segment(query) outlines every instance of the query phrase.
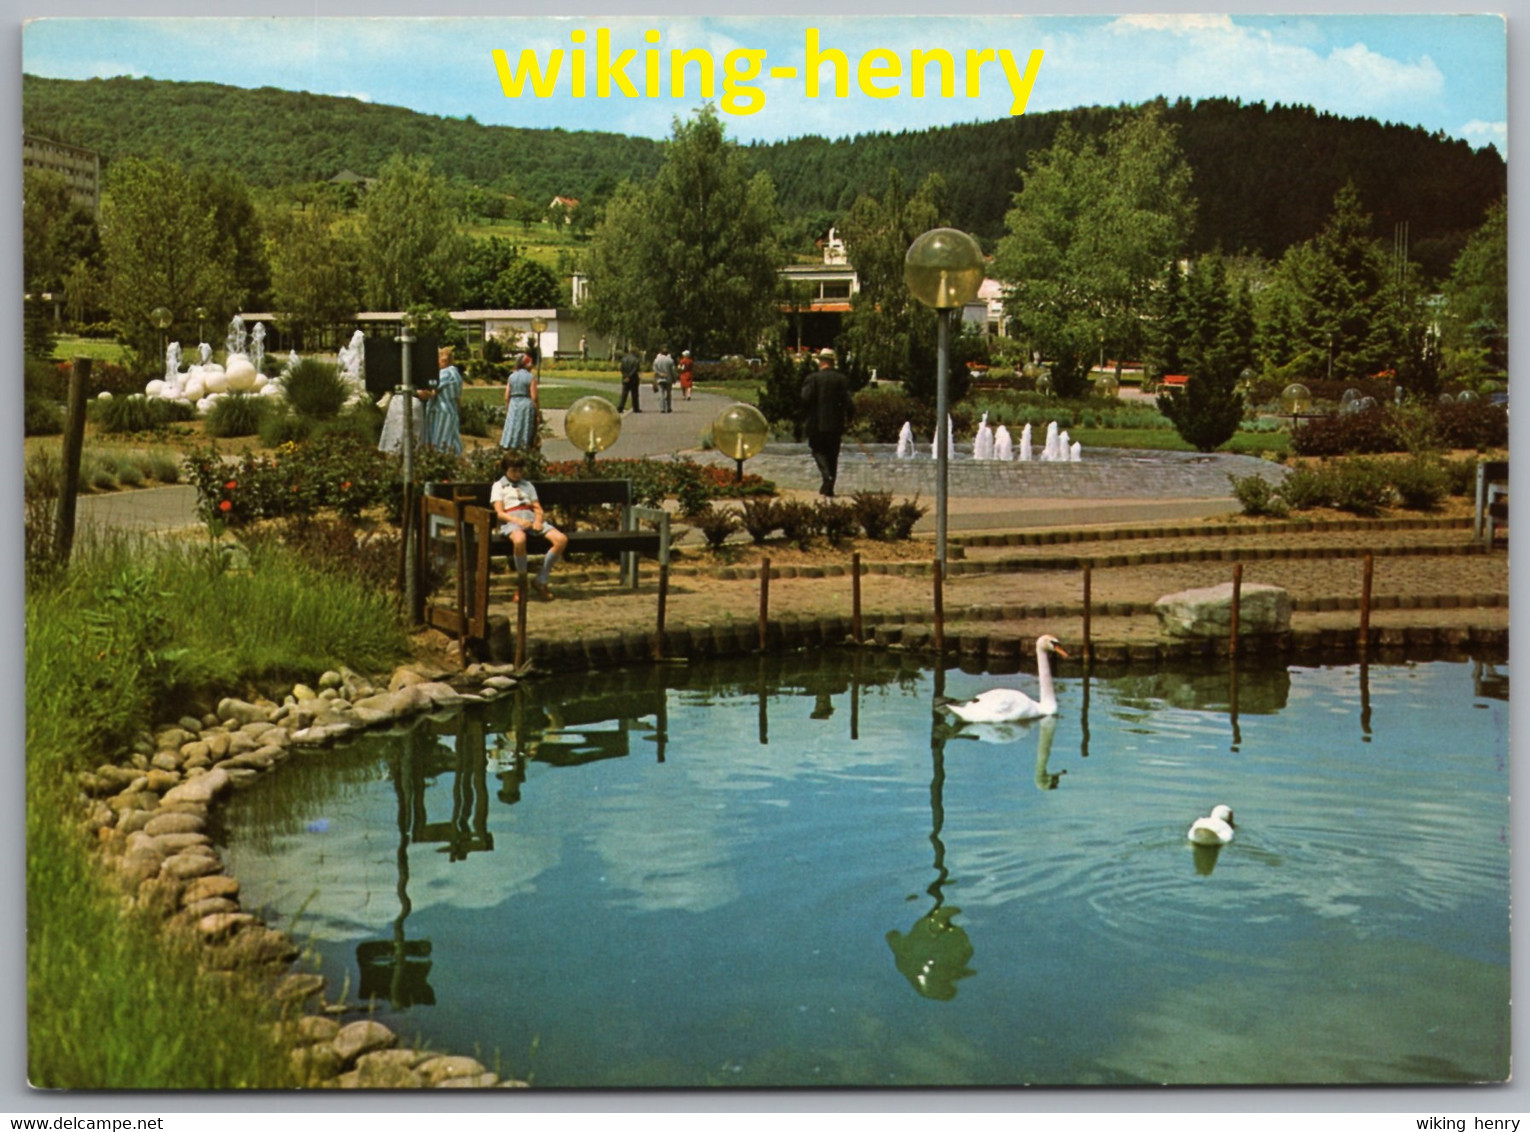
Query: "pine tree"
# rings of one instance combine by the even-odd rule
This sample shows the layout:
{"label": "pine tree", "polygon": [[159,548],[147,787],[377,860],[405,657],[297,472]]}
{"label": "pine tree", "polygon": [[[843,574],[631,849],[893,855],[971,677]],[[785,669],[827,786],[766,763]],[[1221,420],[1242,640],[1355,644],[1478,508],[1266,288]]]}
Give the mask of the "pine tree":
{"label": "pine tree", "polygon": [[1225,262],[1215,253],[1199,260],[1185,285],[1186,336],[1183,358],[1190,380],[1183,390],[1159,395],[1158,408],[1173,423],[1180,437],[1200,451],[1211,452],[1235,435],[1244,413],[1244,399],[1237,385],[1252,356],[1251,301],[1245,285],[1235,295],[1228,292]]}

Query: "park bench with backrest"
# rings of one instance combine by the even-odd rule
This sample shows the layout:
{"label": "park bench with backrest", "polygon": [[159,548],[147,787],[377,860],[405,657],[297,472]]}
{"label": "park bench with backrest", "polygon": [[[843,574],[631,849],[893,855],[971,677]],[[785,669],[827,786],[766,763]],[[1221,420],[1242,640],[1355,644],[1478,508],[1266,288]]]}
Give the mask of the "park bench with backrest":
{"label": "park bench with backrest", "polygon": [[1473,534],[1490,549],[1493,545],[1497,526],[1509,522],[1509,463],[1505,461],[1480,461],[1477,466]]}

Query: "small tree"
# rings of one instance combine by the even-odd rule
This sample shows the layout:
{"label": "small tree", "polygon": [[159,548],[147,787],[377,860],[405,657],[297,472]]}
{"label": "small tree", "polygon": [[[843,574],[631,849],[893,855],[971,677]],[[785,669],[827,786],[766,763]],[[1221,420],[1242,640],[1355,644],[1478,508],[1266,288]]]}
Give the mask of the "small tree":
{"label": "small tree", "polygon": [[1180,437],[1200,451],[1211,452],[1235,435],[1244,414],[1243,397],[1237,386],[1242,372],[1253,360],[1253,326],[1252,301],[1246,284],[1235,294],[1228,294],[1225,263],[1219,254],[1203,257],[1186,280],[1183,297],[1185,339],[1180,352],[1192,381],[1180,393],[1159,395],[1158,409],[1173,423]]}

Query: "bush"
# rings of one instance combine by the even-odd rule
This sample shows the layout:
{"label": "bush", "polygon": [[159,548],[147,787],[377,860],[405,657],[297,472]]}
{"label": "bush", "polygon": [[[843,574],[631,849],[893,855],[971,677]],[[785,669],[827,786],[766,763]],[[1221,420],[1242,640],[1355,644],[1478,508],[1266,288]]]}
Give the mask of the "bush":
{"label": "bush", "polygon": [[310,358],[301,360],[279,379],[287,401],[298,414],[317,420],[329,420],[340,414],[351,389],[341,376],[337,365]]}
{"label": "bush", "polygon": [[868,539],[885,542],[891,536],[894,508],[891,493],[885,492],[860,491],[853,494],[851,501],[858,525]]}
{"label": "bush", "polygon": [[761,545],[781,524],[778,502],[768,498],[757,498],[745,501],[741,509],[740,519],[743,527],[755,545]]}
{"label": "bush", "polygon": [[818,515],[813,505],[799,500],[777,502],[777,522],[786,540],[803,550],[809,548],[818,531]]}
{"label": "bush", "polygon": [[1392,498],[1392,487],[1387,469],[1374,460],[1348,460],[1339,465],[1336,470],[1333,505],[1339,509],[1362,516],[1374,516]]}
{"label": "bush", "polygon": [[262,443],[269,447],[277,447],[286,443],[301,443],[309,439],[314,427],[312,420],[289,411],[276,411],[266,415],[260,424],[259,433]]}
{"label": "bush", "polygon": [[505,413],[505,404],[475,398],[462,402],[459,409],[460,431],[463,436],[494,438],[499,436],[503,428]]}
{"label": "bush", "polygon": [[29,436],[57,435],[63,432],[64,422],[64,411],[58,403],[46,397],[27,394],[24,398],[24,435]]}
{"label": "bush", "polygon": [[851,503],[828,499],[821,499],[814,505],[814,525],[818,533],[822,534],[833,547],[840,548],[853,540],[860,526],[857,508]]}
{"label": "bush", "polygon": [[851,429],[853,435],[873,443],[895,443],[905,422],[909,422],[917,438],[932,436],[934,423],[934,407],[917,400],[903,392],[869,389],[854,394],[855,414]]}
{"label": "bush", "polygon": [[1411,510],[1430,511],[1438,507],[1448,493],[1449,481],[1445,468],[1437,462],[1424,457],[1415,457],[1392,464],[1390,480],[1398,495],[1403,506]]}
{"label": "bush", "polygon": [[1473,497],[1476,489],[1476,470],[1478,461],[1469,457],[1456,460],[1447,460],[1442,466],[1449,495],[1457,497]]}
{"label": "bush", "polygon": [[1292,509],[1300,511],[1330,505],[1335,497],[1334,478],[1327,467],[1312,468],[1293,468],[1283,482],[1280,492]]}
{"label": "bush", "polygon": [[104,401],[90,401],[89,414],[99,425],[104,432],[116,434],[136,433],[156,431],[171,423],[192,420],[196,415],[195,409],[187,403],[159,398],[148,398],[140,393]]}
{"label": "bush", "polygon": [[893,539],[899,541],[911,539],[914,527],[924,515],[928,513],[929,508],[920,506],[917,495],[913,500],[904,500],[894,508],[892,534]]}
{"label": "bush", "polygon": [[253,436],[258,434],[267,409],[263,398],[243,393],[229,393],[217,398],[206,414],[204,427],[208,435],[221,438]]}
{"label": "bush", "polygon": [[740,529],[741,524],[738,514],[728,509],[719,509],[708,503],[692,520],[702,533],[709,548],[715,551],[721,549],[731,534]]}
{"label": "bush", "polygon": [[1439,438],[1449,448],[1482,450],[1507,446],[1509,441],[1508,413],[1505,407],[1481,401],[1464,404],[1457,403],[1433,405]]}
{"label": "bush", "polygon": [[1259,475],[1254,474],[1246,476],[1229,475],[1234,495],[1242,506],[1244,515],[1255,517],[1285,517],[1289,512],[1289,505],[1269,482]]}

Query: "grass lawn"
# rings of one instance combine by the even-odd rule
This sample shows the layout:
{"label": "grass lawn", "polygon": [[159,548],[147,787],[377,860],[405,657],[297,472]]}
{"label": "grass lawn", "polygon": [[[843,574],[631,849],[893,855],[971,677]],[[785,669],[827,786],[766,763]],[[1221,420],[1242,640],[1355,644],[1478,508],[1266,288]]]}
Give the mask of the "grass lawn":
{"label": "grass lawn", "polygon": [[95,361],[118,363],[123,361],[126,352],[123,346],[112,339],[88,338],[71,335],[60,335],[56,340],[53,356],[57,361],[68,361],[76,357],[88,357]]}
{"label": "grass lawn", "polygon": [[[1070,437],[1085,447],[1136,448],[1181,451],[1195,451],[1171,429],[1117,429],[1075,428],[1070,430]],[[1289,454],[1289,434],[1282,432],[1240,432],[1217,450],[1234,453],[1257,456],[1265,452]]]}

